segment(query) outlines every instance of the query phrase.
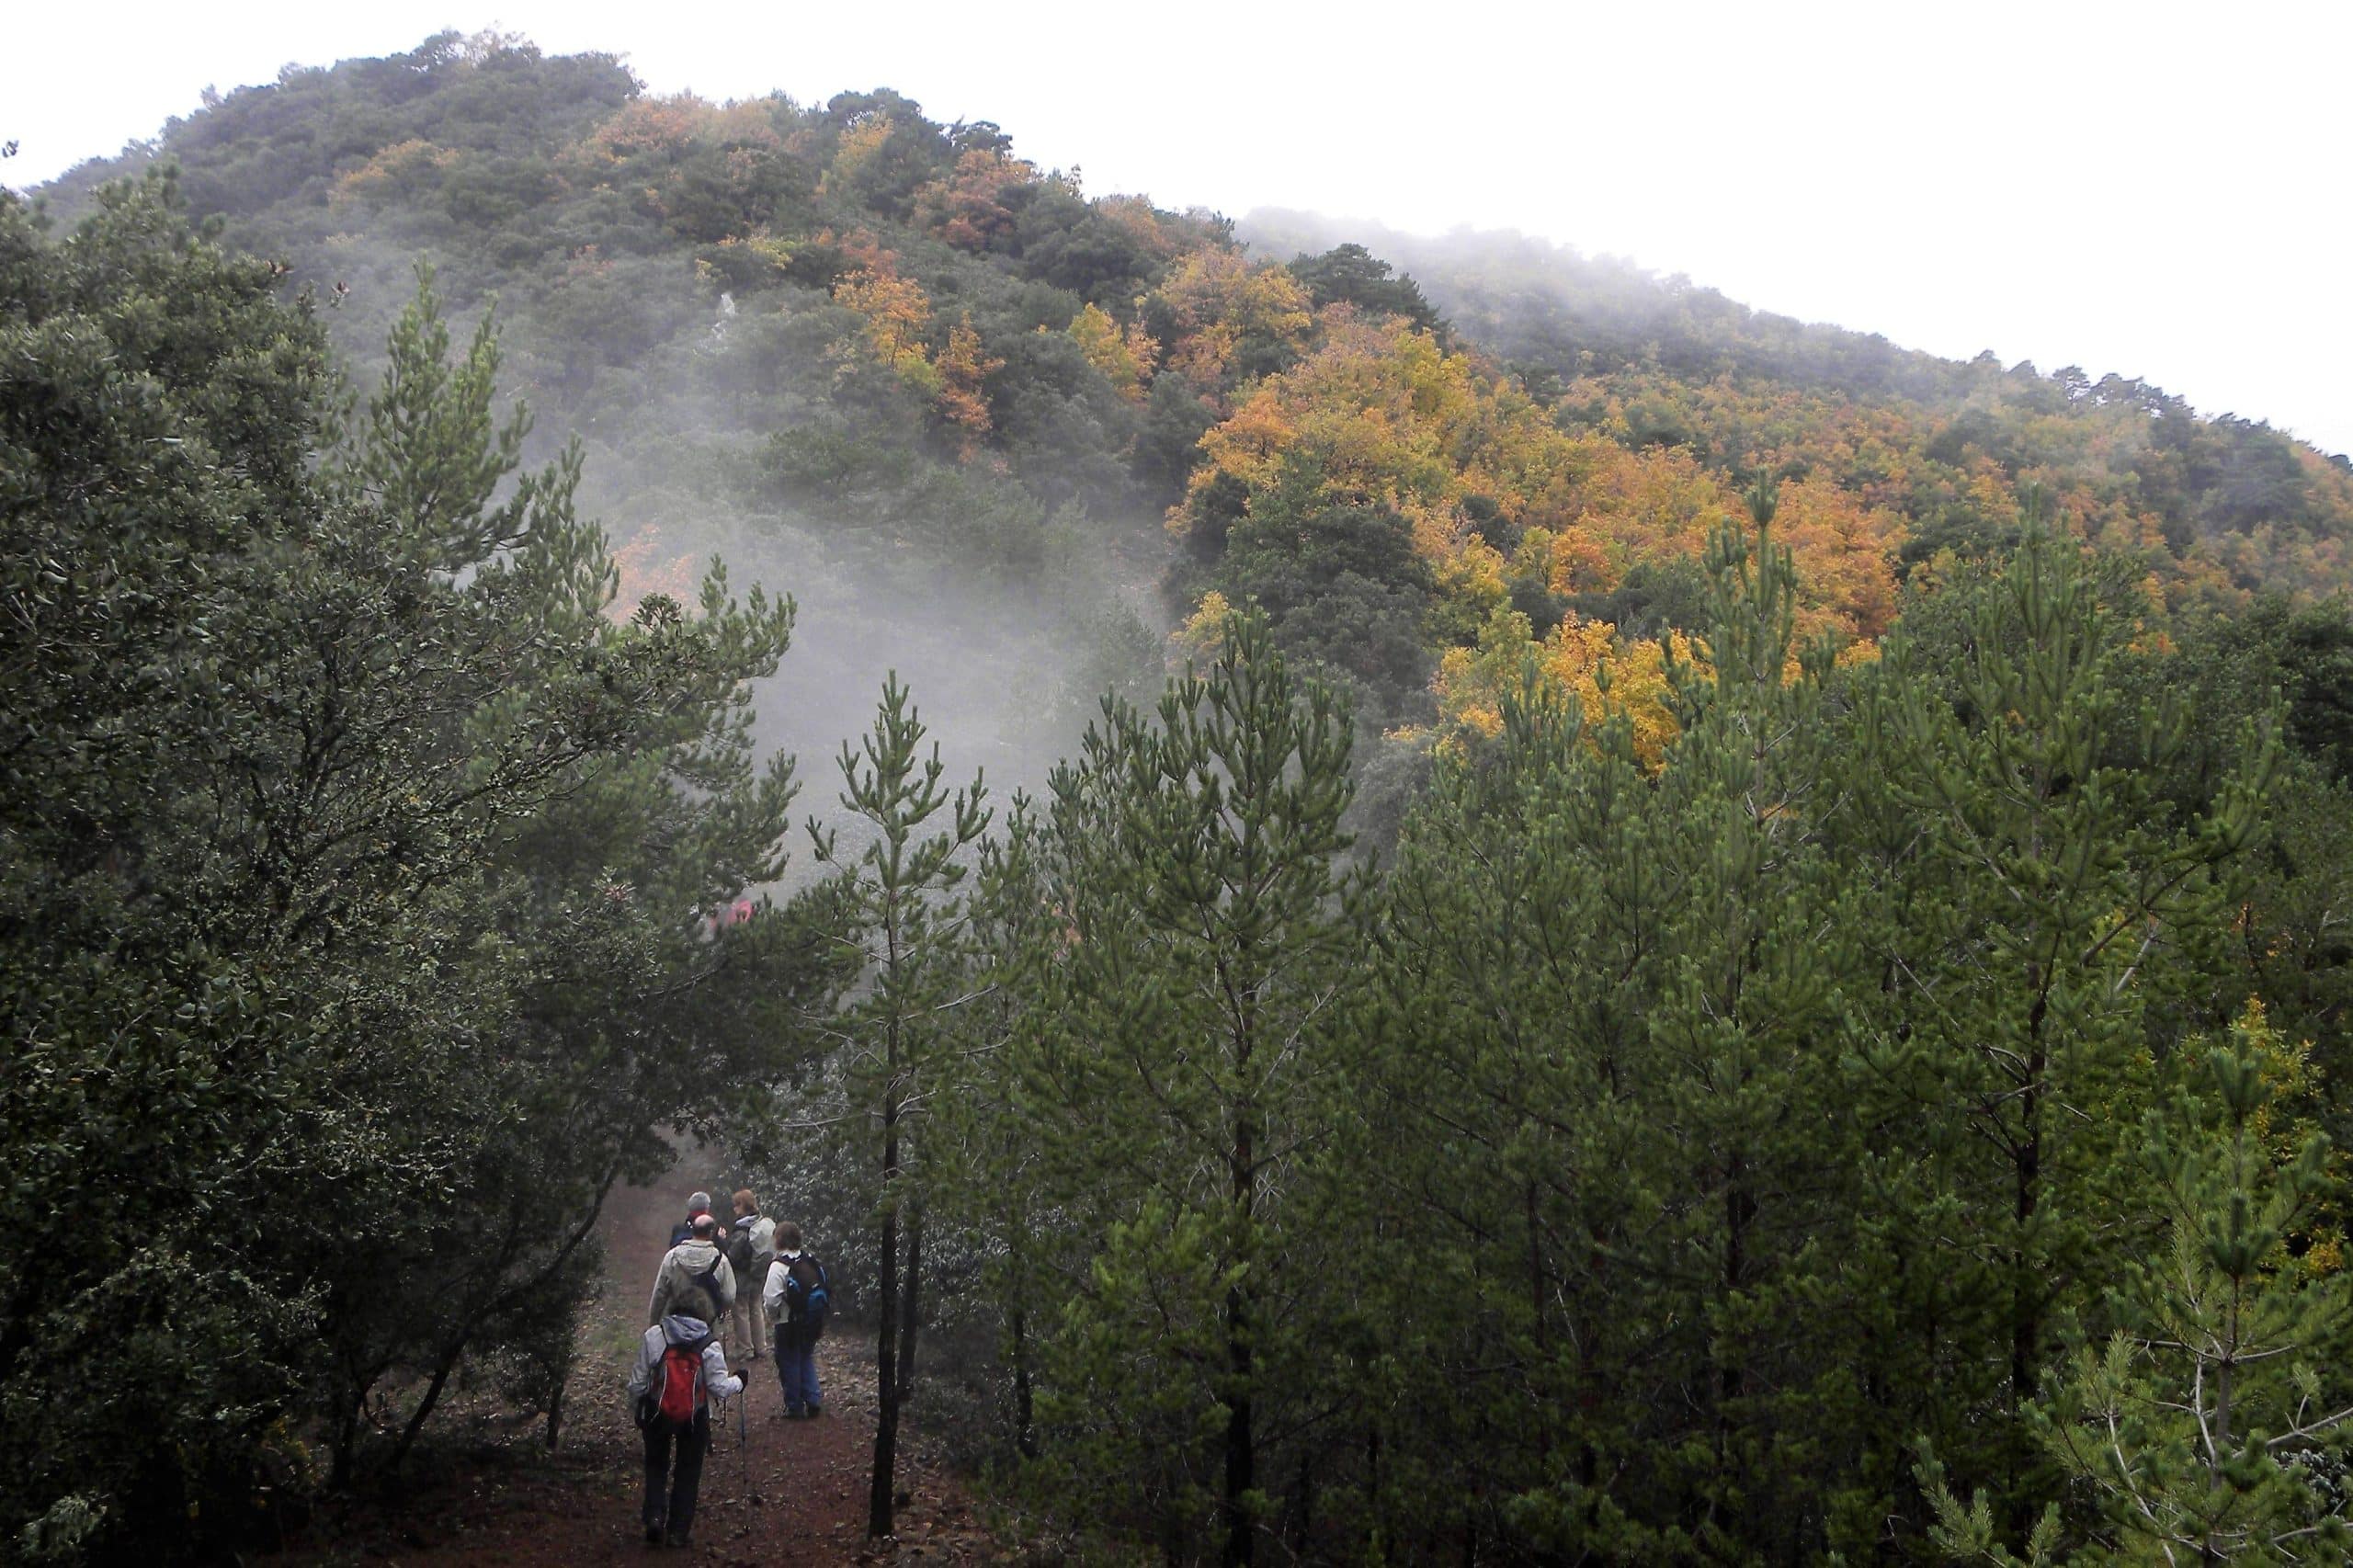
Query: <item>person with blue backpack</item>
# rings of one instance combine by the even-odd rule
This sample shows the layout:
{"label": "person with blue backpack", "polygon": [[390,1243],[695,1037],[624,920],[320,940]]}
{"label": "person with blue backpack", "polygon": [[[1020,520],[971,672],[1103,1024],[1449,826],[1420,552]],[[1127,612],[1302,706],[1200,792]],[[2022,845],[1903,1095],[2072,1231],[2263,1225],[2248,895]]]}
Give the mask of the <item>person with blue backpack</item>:
{"label": "person with blue backpack", "polygon": [[642,1517],[647,1543],[688,1547],[704,1457],[711,1442],[710,1401],[735,1396],[743,1388],[742,1379],[728,1372],[722,1349],[706,1320],[675,1312],[644,1331],[627,1388],[631,1413],[644,1440],[645,1483]]}
{"label": "person with blue backpack", "polygon": [[822,1415],[822,1397],[813,1353],[830,1315],[830,1280],[824,1265],[804,1248],[799,1224],[784,1220],[775,1225],[775,1254],[762,1294],[773,1329],[775,1356],[782,1386],[786,1419],[815,1418]]}

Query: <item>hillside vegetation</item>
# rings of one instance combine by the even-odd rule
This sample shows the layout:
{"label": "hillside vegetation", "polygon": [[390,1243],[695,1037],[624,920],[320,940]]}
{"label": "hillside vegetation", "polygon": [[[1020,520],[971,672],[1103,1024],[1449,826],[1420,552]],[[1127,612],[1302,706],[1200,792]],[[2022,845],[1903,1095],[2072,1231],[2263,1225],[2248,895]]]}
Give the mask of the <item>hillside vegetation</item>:
{"label": "hillside vegetation", "polygon": [[1363,245],[1309,219],[1176,213],[1026,163],[994,124],[938,125],[888,91],[725,105],[646,96],[614,60],[442,35],[405,56],[286,72],[0,219],[0,1550],[32,1562],[219,1559],[304,1536],[317,1499],[401,1479],[455,1434],[450,1395],[545,1420],[611,1383],[577,1331],[603,1205],[690,1135],[813,1233],[877,1378],[868,1533],[892,1535],[909,1412],[986,1486],[1009,1553],[1059,1562],[2340,1562],[2353,1547],[2353,1192],[2342,1153],[2353,1131],[2353,623],[2342,598],[2353,496],[2345,462],[2137,386],[1936,360],[1517,241]]}
{"label": "hillside vegetation", "polygon": [[[625,603],[716,547],[756,574],[809,579],[817,563],[944,567],[1053,592],[975,622],[1067,625],[1013,654],[1126,680],[1149,641],[1116,606],[1161,625],[1212,604],[1260,603],[1282,644],[1349,686],[1368,722],[1493,722],[1493,692],[1463,672],[1535,653],[1568,676],[1657,665],[1659,638],[1695,622],[1705,533],[1758,471],[1781,480],[1780,535],[1799,556],[1805,625],[1875,641],[1896,614],[1900,587],[2013,547],[2022,489],[2047,495],[2056,525],[2127,562],[2166,608],[2241,604],[2262,590],[2325,595],[2353,583],[2353,468],[2256,424],[2197,416],[2182,399],[2137,382],[1907,353],[1879,338],[1756,312],[1692,285],[1507,236],[1376,239],[1302,215],[1257,215],[1245,250],[1222,218],[1084,192],[1074,176],[1035,167],[993,123],[938,125],[888,90],[724,105],[646,96],[609,56],[546,57],[520,41],[441,35],[404,57],[294,70],[172,124],[146,156],[177,164],[188,205],[331,301],[339,339],[366,364],[426,256],[455,309],[497,301],[512,378],[550,436],[582,435],[591,506],[624,518]],[[124,163],[82,167],[49,196],[66,213]]]}

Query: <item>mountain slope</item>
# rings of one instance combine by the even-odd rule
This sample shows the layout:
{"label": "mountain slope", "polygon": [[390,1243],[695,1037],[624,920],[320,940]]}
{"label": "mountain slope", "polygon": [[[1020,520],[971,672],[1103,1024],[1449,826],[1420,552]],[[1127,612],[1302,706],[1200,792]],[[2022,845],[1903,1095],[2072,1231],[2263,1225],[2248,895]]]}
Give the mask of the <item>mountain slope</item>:
{"label": "mountain slope", "polygon": [[1809,625],[1865,641],[1885,630],[1904,590],[2007,544],[2029,487],[2082,539],[2125,556],[2168,604],[2234,603],[2258,590],[2332,593],[2353,580],[2353,468],[2255,423],[2200,418],[2181,399],[2136,382],[1942,358],[1749,310],[1709,290],[1507,235],[1431,241],[1272,212],[1244,225],[1105,196],[1020,159],[995,124],[937,125],[889,90],[725,105],[647,96],[611,56],[548,57],[520,40],[440,34],[408,55],[288,73],[174,122],[144,156],[83,165],[46,193],[62,216],[142,160],[176,164],[186,198],[330,303],[338,337],[363,369],[422,256],[459,308],[497,304],[510,365],[550,445],[575,431],[586,445],[587,492],[622,541],[624,596],[680,587],[691,562],[712,552],[803,597],[802,691],[775,704],[779,740],[821,746],[850,726],[877,677],[875,618],[890,625],[924,690],[980,705],[967,739],[1022,771],[1051,750],[1096,690],[1153,676],[1159,623],[1254,598],[1381,724],[1476,715],[1485,696],[1447,675],[1538,647],[1567,676],[1645,667],[1696,611],[1699,544],[1756,471],[1783,482],[1780,526],[1800,553]]}

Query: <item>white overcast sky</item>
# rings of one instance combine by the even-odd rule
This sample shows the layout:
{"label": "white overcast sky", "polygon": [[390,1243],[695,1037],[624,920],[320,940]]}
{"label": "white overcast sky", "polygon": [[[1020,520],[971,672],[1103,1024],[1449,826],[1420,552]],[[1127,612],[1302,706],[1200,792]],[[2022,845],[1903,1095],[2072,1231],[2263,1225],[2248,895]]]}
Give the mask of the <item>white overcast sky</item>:
{"label": "white overcast sky", "polygon": [[845,88],[896,87],[938,119],[993,119],[1040,165],[1082,165],[1089,192],[1143,191],[1166,207],[1299,207],[1432,233],[1462,225],[1518,230],[1689,277],[1754,306],[1881,333],[1909,347],[2143,376],[2210,412],[2268,419],[2332,451],[2353,451],[2353,306],[2347,304],[2353,3],[2069,3],[1619,5],[1118,3],[621,5],[600,0],[312,0],[212,6],[25,3],[0,23],[0,136],[22,144],[0,177],[22,188],[195,109],[199,91],[272,80],[279,66],[404,51],[437,28],[517,30],[551,52],[620,52],[653,90],[820,101]]}

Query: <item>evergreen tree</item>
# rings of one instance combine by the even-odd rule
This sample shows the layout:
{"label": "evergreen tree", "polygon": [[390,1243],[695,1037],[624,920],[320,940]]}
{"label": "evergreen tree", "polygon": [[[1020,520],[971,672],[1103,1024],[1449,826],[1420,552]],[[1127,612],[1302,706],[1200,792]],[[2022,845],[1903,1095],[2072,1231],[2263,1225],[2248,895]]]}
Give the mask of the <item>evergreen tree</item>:
{"label": "evergreen tree", "polygon": [[[887,679],[874,725],[855,750],[845,741],[838,763],[845,784],[839,801],[860,838],[845,853],[838,829],[808,824],[819,863],[840,868],[841,941],[850,948],[853,994],[835,1025],[848,1052],[848,1077],[872,1138],[878,1177],[875,1217],[878,1414],[869,1498],[868,1533],[880,1538],[893,1531],[899,1421],[913,1382],[922,1301],[924,1212],[915,1124],[935,1086],[926,1079],[941,1049],[943,1010],[954,1004],[960,916],[943,899],[967,874],[961,855],[984,833],[989,818],[980,780],[950,794],[936,744],[927,758],[920,756],[925,729],[895,674]],[[925,831],[944,812],[942,828]]]}
{"label": "evergreen tree", "polygon": [[1341,911],[1349,724],[1324,687],[1296,685],[1258,618],[1229,619],[1209,670],[1171,682],[1151,718],[1114,700],[1086,735],[1080,759],[1055,771],[1044,832],[1045,897],[1063,926],[1051,992],[1061,1027],[1025,1042],[1021,1070],[1041,1112],[1035,1136],[1099,1233],[1099,1253],[1043,1350],[1052,1385],[1040,1410],[1056,1442],[1047,1460],[1090,1495],[1123,1497],[1146,1510],[1167,1550],[1188,1555],[1213,1505],[1218,1551],[1227,1562],[1253,1562],[1268,1516],[1265,1459],[1282,1426],[1301,1418],[1288,1376],[1309,1334],[1317,1239],[1295,1204],[1294,1179],[1327,1134],[1325,1091],[1349,929]]}
{"label": "evergreen tree", "polygon": [[1869,926],[1886,994],[1858,1044],[1875,1101],[1899,1131],[1871,1178],[1935,1248],[1941,1283],[1899,1335],[1920,1335],[1914,1375],[1933,1377],[1940,1397],[1919,1411],[1944,1460],[2005,1500],[2010,1532],[2021,1537],[2057,1483],[2026,1427],[2062,1314],[2092,1290],[2125,1238],[2132,1192],[2119,1186],[2122,1136],[2150,1102],[2144,1052],[2180,1021],[2169,1000],[2211,995],[2221,976],[2226,911],[2214,870],[2254,840],[2273,744],[2250,738],[2237,776],[2199,819],[2177,825],[2157,802],[2167,760],[2185,735],[2185,714],[2124,710],[2117,676],[2130,627],[2100,597],[2080,551],[2029,521],[2028,539],[2005,573],[1970,587],[1950,687],[1933,679],[1927,648],[1902,631],[1859,697],[1857,831],[1857,879],[1877,883],[1881,912]]}
{"label": "evergreen tree", "polygon": [[[791,609],[707,581],[699,619],[656,604],[626,627],[605,618],[614,579],[599,532],[573,513],[574,458],[507,484],[522,426],[492,425],[495,344],[486,331],[455,364],[428,288],[396,331],[386,386],[346,428],[314,315],[271,298],[279,269],[227,256],[190,229],[159,180],[111,191],[74,236],[51,245],[16,200],[0,197],[0,349],[17,369],[0,391],[0,524],[6,535],[7,659],[0,972],[0,1162],[17,1175],[0,1203],[1,1524],[21,1545],[172,1555],[213,1551],[248,1527],[257,1466],[288,1464],[309,1419],[323,1421],[339,1473],[352,1468],[359,1405],[391,1383],[414,1390],[394,1457],[415,1440],[461,1361],[504,1364],[555,1415],[597,1205],[616,1177],[658,1157],[660,1124],[708,1111],[710,1091],[685,1068],[722,987],[692,906],[775,875],[789,776],[753,765],[742,683],[775,667]],[[667,837],[666,856],[631,835],[649,824]],[[797,984],[786,949],[768,980]]]}
{"label": "evergreen tree", "polygon": [[2102,1503],[2094,1539],[2126,1561],[2159,1555],[2206,1561],[2342,1561],[2353,1542],[2343,1481],[2353,1389],[2342,1369],[2353,1320],[2335,1244],[2312,1245],[2331,1176],[2325,1138],[2282,1117],[2285,1091],[2306,1071],[2302,1053],[2280,1040],[2253,1004],[2221,1045],[2186,1053],[2186,1085],[2143,1122],[2143,1176],[2164,1227],[2143,1256],[2126,1259],[2108,1317],[2117,1324],[2105,1346],[2083,1344],[2039,1413],[2042,1435],[2069,1473],[2096,1490]]}

